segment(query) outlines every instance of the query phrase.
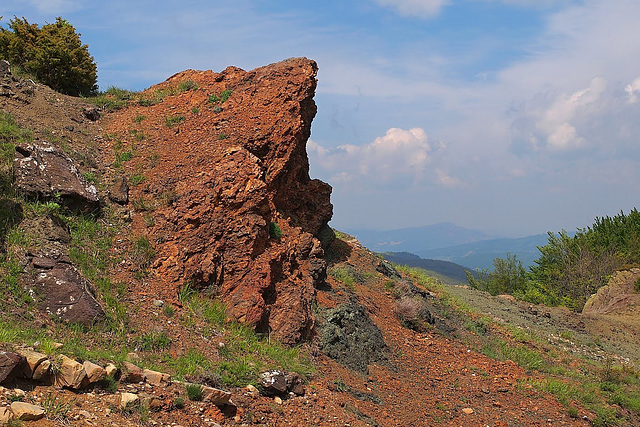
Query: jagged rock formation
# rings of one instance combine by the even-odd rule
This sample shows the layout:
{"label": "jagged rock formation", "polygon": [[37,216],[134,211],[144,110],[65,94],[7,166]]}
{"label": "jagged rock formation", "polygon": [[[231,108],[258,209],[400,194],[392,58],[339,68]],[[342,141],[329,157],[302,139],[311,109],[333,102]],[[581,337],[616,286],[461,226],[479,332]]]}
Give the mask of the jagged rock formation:
{"label": "jagged rock formation", "polygon": [[[316,86],[316,62],[299,57],[248,72],[232,66],[220,73],[188,70],[175,75],[145,93],[150,95],[194,81],[198,89],[182,92],[153,106],[135,106],[116,114],[118,123],[132,123],[136,117],[145,117],[136,132],[146,134],[149,142],[135,146],[154,156],[153,164],[145,159],[146,154],[137,155],[126,166],[130,174],[139,171],[146,177],[143,184],[130,189],[131,201],[156,201],[150,212],[154,225],[138,231],[150,233],[157,245],[152,274],[147,280],[148,290],[170,301],[186,285],[220,295],[227,304],[231,315],[265,332],[274,332],[286,343],[299,342],[309,336],[315,321],[311,308],[316,286],[326,277],[322,245],[316,236],[332,235],[327,225],[332,215],[329,184],[310,179],[306,145],[316,108],[313,98]],[[107,124],[127,144],[131,130]],[[134,234],[138,219],[134,218]]]}

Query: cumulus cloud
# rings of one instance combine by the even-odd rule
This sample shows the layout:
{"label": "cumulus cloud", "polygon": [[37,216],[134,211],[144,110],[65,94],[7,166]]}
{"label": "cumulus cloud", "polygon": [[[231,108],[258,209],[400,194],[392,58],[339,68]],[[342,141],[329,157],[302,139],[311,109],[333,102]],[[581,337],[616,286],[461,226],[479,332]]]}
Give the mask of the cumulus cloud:
{"label": "cumulus cloud", "polygon": [[401,15],[406,16],[412,16],[420,18],[428,18],[437,15],[443,7],[449,4],[449,0],[376,0],[380,5],[394,9]]}
{"label": "cumulus cloud", "polygon": [[389,182],[401,178],[405,179],[409,177],[418,182],[424,176],[431,159],[433,149],[423,128],[414,128],[407,130],[396,128],[390,128],[385,135],[377,138],[373,142],[363,145],[346,144],[333,148],[326,148],[310,140],[307,147],[312,165],[319,167],[329,176],[329,182],[348,182],[362,180],[380,182]]}
{"label": "cumulus cloud", "polygon": [[599,162],[604,156],[615,157],[623,157],[638,151],[637,136],[640,132],[640,123],[636,120],[640,110],[638,99],[640,91],[640,77],[628,84],[620,83],[610,83],[602,77],[597,77],[591,80],[589,86],[574,92],[550,92],[539,95],[515,108],[513,112],[515,116],[512,126],[512,146],[517,153],[522,154],[529,152],[548,153],[568,153],[591,152]]}
{"label": "cumulus cloud", "polygon": [[554,152],[570,151],[585,148],[590,144],[584,133],[578,131],[577,124],[583,122],[585,117],[596,115],[608,101],[606,94],[607,82],[602,76],[592,79],[589,86],[580,90],[570,93],[563,92],[558,94],[549,93],[538,97],[521,107],[519,112],[520,116],[514,124],[515,137],[527,143],[534,151],[546,149]]}

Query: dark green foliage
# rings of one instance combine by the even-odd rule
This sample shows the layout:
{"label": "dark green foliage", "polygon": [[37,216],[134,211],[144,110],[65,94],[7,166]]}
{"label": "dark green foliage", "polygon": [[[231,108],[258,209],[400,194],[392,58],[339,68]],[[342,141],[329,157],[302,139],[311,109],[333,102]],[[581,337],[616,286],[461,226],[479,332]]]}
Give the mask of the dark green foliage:
{"label": "dark green foliage", "polygon": [[487,269],[477,272],[477,279],[468,271],[466,272],[468,281],[471,286],[480,290],[487,291],[493,295],[504,294],[506,293],[511,294],[517,291],[523,290],[526,286],[526,273],[521,263],[515,255],[507,254],[507,259],[495,258],[493,262],[494,268],[490,273]]}
{"label": "dark green foliage", "polygon": [[[494,261],[494,271],[490,272],[486,270],[478,273],[477,279],[468,274],[468,282],[475,287],[493,294],[508,293],[526,301],[551,305],[562,305],[577,311],[581,310],[588,298],[607,283],[612,273],[618,269],[640,264],[640,212],[635,208],[628,214],[621,213],[613,217],[596,218],[593,225],[585,229],[579,229],[573,237],[563,230],[559,233],[548,232],[548,244],[538,247],[540,255],[529,272],[525,272],[517,260],[508,256],[506,260],[498,258]],[[640,289],[639,282],[635,288]]]}
{"label": "dark green foliage", "polygon": [[55,23],[42,25],[41,29],[37,24],[31,24],[24,18],[13,17],[7,28],[0,27],[0,57],[8,60],[13,66],[18,66],[39,81],[58,91],[72,96],[89,95],[97,91],[97,67],[93,58],[89,53],[87,44],[82,44],[79,35],[71,24],[60,17],[56,18]]}
{"label": "dark green foliage", "polygon": [[273,222],[272,221],[269,225],[269,231],[270,237],[276,239],[280,239],[283,235],[282,231],[280,227],[277,223]]}

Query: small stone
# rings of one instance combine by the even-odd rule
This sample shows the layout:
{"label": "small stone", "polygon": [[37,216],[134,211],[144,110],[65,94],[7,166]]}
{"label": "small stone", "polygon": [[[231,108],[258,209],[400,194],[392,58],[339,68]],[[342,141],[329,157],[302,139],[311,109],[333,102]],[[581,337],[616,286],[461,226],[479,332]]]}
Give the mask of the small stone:
{"label": "small stone", "polygon": [[474,410],[471,408],[466,408],[462,409],[462,412],[467,415],[470,415],[474,413]]}
{"label": "small stone", "polygon": [[153,303],[154,306],[157,307],[162,307],[164,304],[165,303],[161,300],[154,300]]}
{"label": "small stone", "polygon": [[136,383],[144,381],[144,377],[143,370],[137,366],[128,362],[124,362],[124,371],[121,378],[122,382],[132,383]]}
{"label": "small stone", "polygon": [[26,392],[24,390],[17,388],[12,390],[12,395],[18,397],[23,398],[26,396]]}
{"label": "small stone", "polygon": [[11,410],[16,418],[22,421],[35,421],[40,419],[44,417],[45,413],[45,409],[43,407],[22,402],[13,402],[11,405]]}
{"label": "small stone", "polygon": [[4,407],[0,407],[0,425],[8,425],[14,418],[14,416],[12,412],[9,408]]}
{"label": "small stone", "polygon": [[231,393],[215,388],[207,386],[202,386],[203,396],[203,401],[209,401],[216,405],[225,405],[229,403],[231,397]]}
{"label": "small stone", "polygon": [[282,405],[283,403],[282,399],[278,396],[274,397],[274,402],[279,405]]}
{"label": "small stone", "polygon": [[125,393],[121,393],[120,399],[120,403],[119,405],[121,409],[125,409],[134,405],[139,399],[138,395],[131,393],[123,392]]}
{"label": "small stone", "polygon": [[118,369],[114,364],[110,363],[108,363],[105,368],[106,375],[110,377],[114,377],[117,373]]}
{"label": "small stone", "polygon": [[256,396],[259,394],[259,390],[254,386],[250,384],[250,385],[247,386],[246,389],[252,396]]}

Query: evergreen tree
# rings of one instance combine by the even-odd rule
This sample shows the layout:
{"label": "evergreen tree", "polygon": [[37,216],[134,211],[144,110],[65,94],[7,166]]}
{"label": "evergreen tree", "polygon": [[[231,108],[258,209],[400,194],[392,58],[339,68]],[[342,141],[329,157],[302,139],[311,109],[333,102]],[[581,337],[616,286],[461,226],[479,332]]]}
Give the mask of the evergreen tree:
{"label": "evergreen tree", "polygon": [[56,22],[52,24],[46,24],[40,28],[35,24],[31,24],[24,18],[13,18],[7,28],[0,27],[0,58],[8,60],[13,66],[17,66],[40,82],[49,86],[53,89],[66,94],[76,96],[94,94],[97,89],[97,67],[93,58],[89,53],[87,45],[82,43],[79,35],[71,24],[60,17],[56,18]]}

